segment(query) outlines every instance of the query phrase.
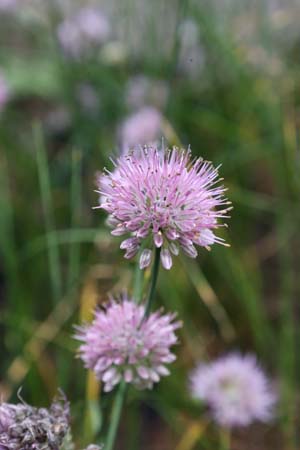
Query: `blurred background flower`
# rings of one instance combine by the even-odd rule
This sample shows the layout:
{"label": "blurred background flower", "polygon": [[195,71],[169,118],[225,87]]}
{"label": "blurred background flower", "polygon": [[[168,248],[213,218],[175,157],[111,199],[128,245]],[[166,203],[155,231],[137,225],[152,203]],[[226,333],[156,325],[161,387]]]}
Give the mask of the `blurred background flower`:
{"label": "blurred background flower", "polygon": [[120,130],[120,143],[124,155],[129,149],[142,145],[151,144],[151,143],[155,144],[162,134],[162,117],[160,112],[153,107],[145,106],[126,118],[122,124]]}
{"label": "blurred background flower", "polygon": [[62,48],[66,55],[76,58],[86,55],[93,49],[102,44],[109,38],[110,30],[110,25],[106,16],[98,9],[90,7],[86,7],[79,10],[72,16],[63,20],[63,22],[59,24],[57,31],[57,37]]}
{"label": "blurred background flower", "polygon": [[9,99],[9,88],[6,81],[4,77],[0,71],[0,113],[4,108]]}
{"label": "blurred background flower", "polygon": [[272,390],[270,382],[258,365],[255,357],[250,355],[242,356],[238,354],[231,354],[209,363],[200,363],[190,376],[190,389],[193,397],[202,401],[209,406],[216,422],[223,426],[231,428],[237,426],[247,426],[257,420],[264,421],[270,421],[274,413],[274,408],[276,396]]}

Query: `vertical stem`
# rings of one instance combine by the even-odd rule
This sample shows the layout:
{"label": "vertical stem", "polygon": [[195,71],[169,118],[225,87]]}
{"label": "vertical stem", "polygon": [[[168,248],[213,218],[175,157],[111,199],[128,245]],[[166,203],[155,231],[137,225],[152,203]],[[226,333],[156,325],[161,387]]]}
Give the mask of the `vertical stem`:
{"label": "vertical stem", "polygon": [[138,304],[142,301],[142,293],[143,281],[143,277],[144,271],[140,269],[139,264],[138,262],[137,262],[134,274],[133,287],[133,297],[134,301]]}
{"label": "vertical stem", "polygon": [[220,431],[220,450],[231,450],[231,430],[228,428],[222,428]]}
{"label": "vertical stem", "polygon": [[116,435],[120,420],[122,408],[125,396],[126,390],[126,384],[124,380],[123,380],[120,385],[116,394],[113,405],[110,425],[105,446],[105,450],[112,450],[114,446]]}
{"label": "vertical stem", "polygon": [[[105,450],[113,450],[114,445],[119,424],[124,400],[127,386],[124,380],[120,383],[113,405],[111,419],[106,442]],[[156,248],[154,261],[152,269],[150,286],[149,293],[146,306],[145,311],[144,319],[149,315],[154,297],[155,290],[158,276],[160,260],[160,248]],[[136,296],[140,297],[139,292]]]}
{"label": "vertical stem", "polygon": [[49,269],[53,294],[54,302],[57,302],[61,296],[62,292],[62,281],[60,269],[60,260],[57,239],[55,232],[55,226],[54,211],[51,192],[49,168],[47,158],[47,154],[43,137],[41,125],[36,123],[33,129],[36,152],[37,164],[42,204],[44,212],[45,225],[47,236],[47,245]]}
{"label": "vertical stem", "polygon": [[[81,207],[81,176],[80,172],[81,170],[81,154],[79,150],[73,150],[72,153],[71,185],[70,193],[71,217],[71,221],[70,225],[71,229],[76,225],[78,221],[78,217]],[[69,250],[69,254],[68,287],[70,288],[78,276],[80,267],[80,242],[74,242],[70,243]]]}
{"label": "vertical stem", "polygon": [[155,248],[155,255],[151,276],[151,281],[150,286],[149,293],[145,310],[145,314],[144,317],[146,317],[149,315],[154,297],[155,290],[157,281],[160,263],[160,248]]}

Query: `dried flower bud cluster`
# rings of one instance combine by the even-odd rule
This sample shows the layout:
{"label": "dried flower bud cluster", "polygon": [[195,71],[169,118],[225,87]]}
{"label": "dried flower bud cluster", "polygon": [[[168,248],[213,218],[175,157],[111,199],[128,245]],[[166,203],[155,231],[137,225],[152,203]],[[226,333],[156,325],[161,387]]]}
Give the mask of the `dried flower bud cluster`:
{"label": "dried flower bud cluster", "polygon": [[17,450],[56,450],[60,449],[69,430],[69,404],[63,396],[54,400],[49,409],[45,408],[38,408],[22,403],[16,404],[2,403],[0,406],[0,450]]}

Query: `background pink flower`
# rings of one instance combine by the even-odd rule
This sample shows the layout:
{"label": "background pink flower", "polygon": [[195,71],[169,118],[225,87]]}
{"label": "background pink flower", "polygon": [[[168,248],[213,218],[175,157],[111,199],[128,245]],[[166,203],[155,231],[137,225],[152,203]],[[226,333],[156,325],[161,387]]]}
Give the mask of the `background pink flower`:
{"label": "background pink flower", "polygon": [[0,71],[0,113],[4,108],[9,99],[10,94],[9,93],[9,88],[5,78],[4,77]]}
{"label": "background pink flower", "polygon": [[272,417],[273,408],[276,400],[275,394],[272,390],[268,379],[262,370],[258,365],[255,357],[251,355],[242,356],[238,354],[232,354],[221,358],[211,363],[204,364],[200,363],[198,367],[192,371],[190,379],[190,389],[193,397],[201,400],[209,406],[216,422],[224,426],[232,427],[235,426],[246,426],[257,420],[262,421],[269,421]]}
{"label": "background pink flower", "polygon": [[102,12],[96,8],[86,7],[81,9],[73,16],[66,19],[58,25],[57,36],[60,44],[66,55],[76,58],[80,57],[94,48],[104,43],[109,38],[110,32],[110,24],[106,16],[102,14]]}
{"label": "background pink flower", "polygon": [[120,135],[121,147],[124,153],[131,149],[141,145],[151,144],[161,139],[162,135],[161,127],[162,123],[162,115],[156,108],[148,106],[144,106],[136,112],[129,116],[123,123],[120,129]]}

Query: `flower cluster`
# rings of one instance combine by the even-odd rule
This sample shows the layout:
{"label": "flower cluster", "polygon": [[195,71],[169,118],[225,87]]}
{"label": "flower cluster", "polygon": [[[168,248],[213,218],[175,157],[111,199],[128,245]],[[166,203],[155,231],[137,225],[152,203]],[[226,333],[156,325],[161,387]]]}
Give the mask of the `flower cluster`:
{"label": "flower cluster", "polygon": [[145,268],[150,264],[152,255],[152,247],[160,248],[161,263],[165,269],[170,269],[172,265],[172,254],[176,256],[181,248],[188,256],[195,258],[197,254],[196,245],[208,248],[215,243],[221,243],[225,245],[223,239],[215,235],[213,231],[224,224],[220,223],[218,219],[228,217],[229,203],[224,197],[225,187],[216,185],[219,181],[218,170],[209,163],[200,158],[192,159],[190,151],[176,149],[161,151],[155,147],[147,146],[137,151],[133,151],[119,158],[114,172],[108,171],[98,178],[98,191],[100,195],[100,207],[107,211],[110,215],[110,223],[114,228],[112,234],[118,236],[130,233],[130,237],[121,243],[121,249],[126,250],[125,258],[131,258],[137,254],[142,244],[144,248],[140,257],[140,267]]}
{"label": "flower cluster", "polygon": [[97,378],[103,381],[105,391],[111,391],[122,379],[138,388],[151,388],[155,382],[159,381],[161,376],[165,376],[170,373],[165,365],[175,360],[175,355],[171,353],[170,347],[178,342],[174,331],[181,326],[180,322],[174,320],[175,314],[163,314],[160,310],[145,317],[145,306],[137,305],[133,300],[127,299],[126,294],[120,303],[112,299],[106,309],[96,311],[94,320],[91,324],[78,328],[77,339],[83,342],[79,349],[80,356],[84,362],[86,367],[93,370],[96,374]]}
{"label": "flower cluster", "polygon": [[229,427],[238,426],[247,426],[256,420],[263,421],[269,421],[272,417],[272,412],[276,399],[275,395],[270,386],[269,381],[262,370],[257,364],[255,357],[250,355],[242,356],[238,354],[232,354],[207,364],[201,364],[192,372],[190,380],[191,382],[190,387],[192,396],[205,402],[210,408],[214,418],[220,425]]}
{"label": "flower cluster", "polygon": [[7,13],[8,12],[14,11],[17,8],[18,4],[18,0],[0,0],[0,13],[3,12]]}
{"label": "flower cluster", "polygon": [[58,26],[57,33],[58,40],[62,48],[66,55],[74,58],[78,58],[85,54],[95,47],[104,43],[108,38],[110,34],[110,24],[106,16],[96,8],[86,7],[81,9],[72,17],[66,19]]}
{"label": "flower cluster", "polygon": [[5,106],[9,99],[9,88],[6,81],[4,77],[0,71],[0,113]]}
{"label": "flower cluster", "polygon": [[155,142],[161,136],[162,117],[161,113],[155,108],[151,106],[144,106],[126,118],[126,119],[121,126],[119,134],[122,151],[125,153],[131,148],[135,148],[139,145],[150,144]]}
{"label": "flower cluster", "polygon": [[24,403],[15,404],[3,403],[0,406],[0,449],[15,450],[43,450],[46,448],[56,450],[61,447],[69,431],[69,406],[64,397],[53,401],[49,409],[43,408],[36,408]]}

